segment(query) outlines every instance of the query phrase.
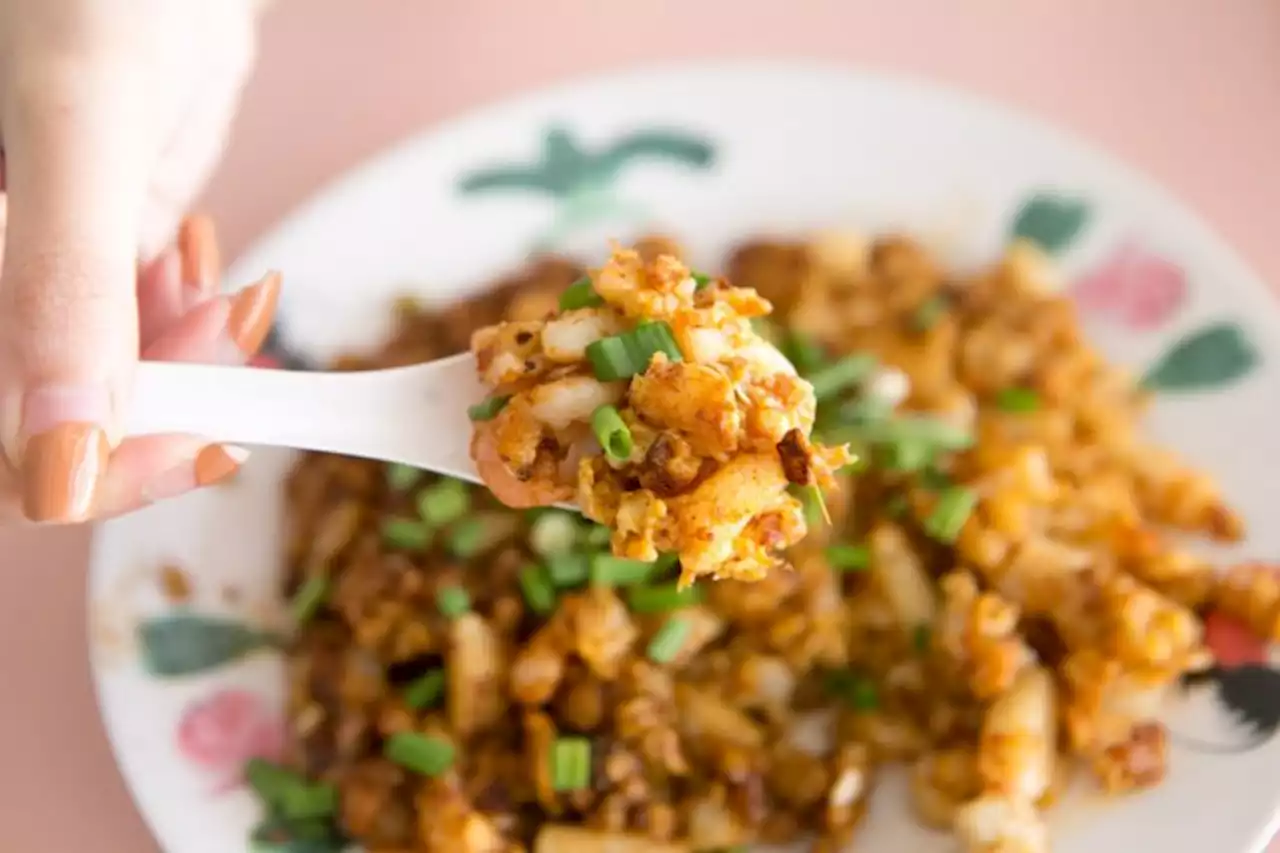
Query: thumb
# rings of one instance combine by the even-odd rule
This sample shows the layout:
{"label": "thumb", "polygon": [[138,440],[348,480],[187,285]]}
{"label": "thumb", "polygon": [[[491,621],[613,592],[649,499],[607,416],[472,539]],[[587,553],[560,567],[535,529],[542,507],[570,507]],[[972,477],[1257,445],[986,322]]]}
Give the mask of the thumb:
{"label": "thumb", "polygon": [[111,447],[119,440],[117,420],[137,357],[136,248],[145,190],[147,151],[142,142],[141,86],[127,76],[98,66],[26,75],[23,90],[0,92],[0,129],[3,133],[8,201],[6,243],[0,277],[0,340],[5,348],[0,366],[0,395],[4,449],[20,471],[25,515],[33,521],[77,521],[89,515]]}

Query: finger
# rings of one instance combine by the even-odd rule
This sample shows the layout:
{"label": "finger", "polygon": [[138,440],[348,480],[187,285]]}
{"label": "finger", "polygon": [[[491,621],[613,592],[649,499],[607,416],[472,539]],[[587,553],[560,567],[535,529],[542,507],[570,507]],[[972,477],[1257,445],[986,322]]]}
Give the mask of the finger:
{"label": "finger", "polygon": [[154,259],[139,266],[138,297],[140,347],[144,352],[162,335],[192,309],[214,297],[218,292],[222,274],[220,253],[213,224],[207,216],[195,215],[186,218],[179,228],[176,245],[166,249]]}
{"label": "finger", "polygon": [[195,362],[223,364],[242,364],[258,353],[270,329],[276,312],[281,285],[281,276],[270,272],[262,280],[230,296],[218,296],[193,309],[146,349],[143,354],[145,360]]}
{"label": "finger", "polygon": [[107,63],[90,67],[65,62],[50,67],[28,66],[15,69],[0,105],[0,125],[4,131],[8,212],[4,265],[0,275],[0,335],[4,348],[0,409],[6,416],[0,440],[20,469],[25,515],[36,521],[82,520],[92,509],[111,446],[119,439],[118,417],[138,354],[135,256],[149,159],[143,83],[126,65]]}
{"label": "finger", "polygon": [[235,475],[250,453],[239,446],[212,443],[194,436],[178,435],[154,435],[125,439],[112,455],[94,512],[95,517],[108,517],[126,512],[200,488],[227,481]]}
{"label": "finger", "polygon": [[151,261],[140,263],[138,271],[137,294],[139,325],[139,348],[144,352],[154,341],[181,319],[186,310],[181,278],[181,260],[176,247],[171,247]]}

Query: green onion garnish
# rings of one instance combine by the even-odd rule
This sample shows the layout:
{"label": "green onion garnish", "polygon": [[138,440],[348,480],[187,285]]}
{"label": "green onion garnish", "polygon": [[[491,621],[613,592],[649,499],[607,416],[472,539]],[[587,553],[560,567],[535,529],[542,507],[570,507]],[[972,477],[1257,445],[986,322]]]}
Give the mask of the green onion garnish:
{"label": "green onion garnish", "polygon": [[469,594],[462,588],[455,586],[449,586],[440,589],[437,593],[437,607],[440,613],[450,619],[457,618],[469,612],[471,606]]}
{"label": "green onion garnish", "polygon": [[589,559],[586,555],[574,553],[554,555],[548,558],[545,564],[548,576],[555,587],[560,588],[570,588],[578,586],[586,582],[589,576]]}
{"label": "green onion garnish", "polygon": [[630,457],[633,447],[633,439],[630,429],[622,419],[618,409],[612,405],[606,404],[596,408],[591,417],[591,425],[598,442],[604,450],[607,457],[615,461],[624,461]]}
{"label": "green onion garnish", "polygon": [[437,527],[449,524],[459,519],[466,514],[470,507],[470,494],[466,485],[460,481],[449,478],[443,478],[422,491],[418,498],[418,509],[423,520],[429,524]]}
{"label": "green onion garnish", "polygon": [[912,634],[912,643],[914,650],[918,653],[923,653],[928,650],[931,638],[931,632],[928,625],[920,624],[915,627]]}
{"label": "green onion garnish", "polygon": [[445,672],[441,669],[434,669],[424,674],[407,685],[402,694],[404,702],[413,710],[421,710],[435,705],[443,694],[445,687]]}
{"label": "green onion garnish", "polygon": [[570,551],[576,544],[581,526],[576,516],[568,512],[553,509],[538,516],[531,525],[528,536],[530,546],[534,552],[543,557]]}
{"label": "green onion garnish", "polygon": [[506,405],[510,399],[510,395],[497,395],[486,399],[468,408],[468,417],[475,422],[491,421]]}
{"label": "green onion garnish", "polygon": [[552,788],[556,791],[575,791],[587,789],[591,783],[591,745],[589,739],[582,737],[560,737],[552,745],[550,755]]}
{"label": "green onion garnish", "polygon": [[807,486],[793,485],[788,489],[802,504],[806,524],[810,526],[816,526],[824,522],[828,517],[825,500],[820,488],[815,484]]}
{"label": "green onion garnish", "polygon": [[559,301],[559,307],[561,311],[567,311],[601,305],[604,301],[594,289],[590,276],[583,276],[567,288],[562,294]]}
{"label": "green onion garnish", "polygon": [[667,612],[700,604],[705,601],[706,595],[703,585],[695,585],[680,589],[676,583],[632,587],[627,590],[627,601],[631,610],[636,613],[652,613]]}
{"label": "green onion garnish", "polygon": [[701,290],[710,284],[712,280],[712,277],[702,273],[694,272],[691,275],[695,282],[695,291]]}
{"label": "green onion garnish", "polygon": [[930,446],[936,452],[944,452],[964,450],[972,446],[973,440],[972,433],[945,420],[921,415],[899,415],[890,419],[872,420],[857,426],[850,424],[833,432],[843,440],[858,440],[878,444],[901,442],[915,442]]}
{"label": "green onion garnish", "polygon": [[588,550],[594,550],[608,548],[611,542],[612,533],[607,527],[597,524],[590,524],[581,533],[581,545]]}
{"label": "green onion garnish", "polygon": [[942,296],[933,296],[917,306],[911,317],[911,327],[918,332],[926,332],[938,323],[948,310],[948,300]]}
{"label": "green onion garnish", "polygon": [[451,554],[460,559],[469,559],[481,553],[492,544],[489,538],[489,530],[484,518],[474,516],[458,521],[449,532],[448,549]]}
{"label": "green onion garnish", "polygon": [[652,579],[657,579],[667,576],[679,563],[679,554],[674,551],[661,553],[658,558],[653,564]]}
{"label": "green onion garnish", "polygon": [[668,618],[651,639],[646,649],[646,654],[653,662],[661,664],[670,662],[679,652],[683,646],[690,631],[690,625],[687,620],[674,616]]}
{"label": "green onion garnish", "polygon": [[793,365],[800,374],[806,376],[817,371],[826,361],[826,357],[822,347],[811,338],[801,333],[793,331],[789,333],[783,343],[780,351]]}
{"label": "green onion garnish", "polygon": [[812,386],[816,400],[820,401],[834,397],[859,384],[869,377],[877,365],[877,361],[872,355],[856,353],[845,356],[833,363],[818,369],[806,377]]}
{"label": "green onion garnish", "polygon": [[1000,410],[1011,413],[1029,413],[1037,410],[1040,405],[1040,398],[1035,390],[1024,388],[1006,388],[998,392],[996,399],[997,406]]}
{"label": "green onion garnish", "polygon": [[913,472],[923,469],[933,461],[934,453],[932,446],[922,441],[908,439],[889,443],[884,449],[884,464],[887,469],[898,472]]}
{"label": "green onion garnish", "polygon": [[310,781],[294,771],[261,758],[252,758],[245,764],[244,773],[245,780],[259,798],[282,817],[292,820],[303,820],[332,816],[337,810],[337,789],[332,785]]}
{"label": "green onion garnish", "polygon": [[592,585],[609,587],[630,586],[646,582],[653,574],[656,563],[615,557],[606,553],[593,555],[590,561],[589,578]]}
{"label": "green onion garnish", "polygon": [[382,520],[380,527],[383,542],[394,548],[418,551],[425,550],[430,543],[432,536],[432,530],[420,520],[407,518],[387,518]]}
{"label": "green onion garnish", "polygon": [[521,569],[518,575],[518,581],[525,600],[530,610],[539,615],[547,615],[555,610],[557,597],[555,588],[543,567],[536,565],[530,565]]}
{"label": "green onion garnish", "polygon": [[833,698],[838,699],[855,709],[864,711],[873,710],[878,706],[878,693],[875,683],[866,677],[848,670],[836,670],[826,674],[824,681],[826,692]]}
{"label": "green onion garnish", "polygon": [[291,610],[296,624],[301,625],[309,621],[316,615],[326,601],[330,587],[330,583],[327,577],[316,575],[308,578],[303,582],[294,595],[291,604]]}
{"label": "green onion garnish", "polygon": [[939,491],[953,485],[953,481],[949,473],[931,465],[920,472],[919,479],[920,485],[925,488],[932,491]]}
{"label": "green onion garnish", "polygon": [[586,346],[586,354],[592,365],[596,377],[602,381],[612,381],[629,378],[646,370],[655,353],[664,352],[672,362],[682,361],[682,356],[671,328],[665,321],[642,323],[632,331],[598,340]]}
{"label": "green onion garnish", "polygon": [[388,486],[394,491],[401,492],[406,491],[416,484],[423,472],[416,467],[400,463],[388,463],[385,468],[385,475]]}
{"label": "green onion garnish", "polygon": [[837,571],[846,572],[860,571],[868,567],[870,557],[869,550],[866,546],[847,544],[838,544],[827,547],[825,551],[826,558],[831,567]]}
{"label": "green onion garnish", "polygon": [[873,394],[865,394],[843,403],[838,408],[838,418],[842,423],[857,425],[884,421],[890,418],[894,411],[894,406],[890,401],[881,396]]}
{"label": "green onion garnish", "polygon": [[979,496],[973,490],[959,486],[951,486],[940,492],[935,506],[923,524],[925,531],[935,539],[948,543],[955,541],[976,505]]}
{"label": "green onion garnish", "polygon": [[383,752],[385,757],[409,770],[425,776],[438,777],[452,766],[455,756],[455,748],[449,741],[441,738],[410,732],[397,732],[385,740]]}

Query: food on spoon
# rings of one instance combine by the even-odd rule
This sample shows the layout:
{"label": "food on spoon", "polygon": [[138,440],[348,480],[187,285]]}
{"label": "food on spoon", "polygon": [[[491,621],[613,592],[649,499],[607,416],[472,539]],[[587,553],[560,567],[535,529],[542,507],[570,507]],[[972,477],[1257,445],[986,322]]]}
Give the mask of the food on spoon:
{"label": "food on spoon", "polygon": [[[835,471],[854,460],[847,447],[811,444],[816,391],[751,323],[771,312],[770,304],[753,290],[695,274],[672,254],[645,259],[637,250],[617,249],[604,266],[570,286],[560,298],[559,310],[547,319],[504,322],[477,330],[470,342],[480,376],[492,394],[470,412],[476,424],[471,451],[482,479],[498,499],[512,507],[531,507],[575,500],[587,517],[611,529],[614,555],[649,562],[666,552],[679,556],[682,586],[701,576],[757,581],[778,561],[780,552],[806,536],[804,505],[794,489],[831,489]],[[846,385],[851,375],[830,381]]]}

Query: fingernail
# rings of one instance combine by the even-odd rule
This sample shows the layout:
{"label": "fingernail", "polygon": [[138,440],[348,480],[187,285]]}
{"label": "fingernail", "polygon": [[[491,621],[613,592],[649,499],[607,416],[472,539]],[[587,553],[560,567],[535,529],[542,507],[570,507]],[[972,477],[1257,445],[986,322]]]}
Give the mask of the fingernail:
{"label": "fingernail", "polygon": [[92,510],[98,487],[107,465],[110,449],[105,431],[95,424],[66,423],[31,437],[26,444],[22,468],[24,515],[33,522],[70,522],[84,520]]}
{"label": "fingernail", "polygon": [[149,480],[142,489],[142,500],[149,503],[184,494],[195,488],[212,485],[226,480],[234,475],[250,454],[246,449],[232,445],[209,444],[202,448],[195,456]]}
{"label": "fingernail", "polygon": [[232,299],[227,328],[232,340],[245,355],[255,355],[265,339],[270,330],[277,306],[281,283],[281,275],[272,271],[257,283],[236,294]]}
{"label": "fingernail", "polygon": [[180,226],[177,241],[181,262],[181,279],[184,289],[192,290],[193,304],[211,295],[217,290],[222,274],[221,261],[215,228],[211,219],[203,215],[193,215],[183,220]]}
{"label": "fingernail", "polygon": [[91,511],[110,453],[110,440],[102,425],[110,416],[111,396],[105,387],[47,386],[29,391],[23,396],[20,433],[11,452],[18,461],[22,478],[24,514],[33,522],[65,522],[83,520]]}
{"label": "fingernail", "polygon": [[248,457],[249,453],[246,449],[237,446],[211,444],[202,449],[197,455],[194,462],[194,474],[196,485],[203,487],[222,481],[234,475]]}

